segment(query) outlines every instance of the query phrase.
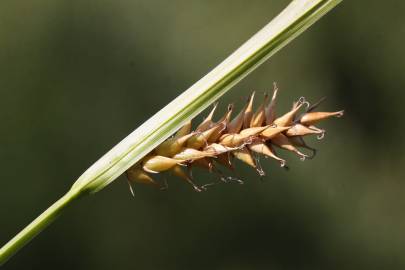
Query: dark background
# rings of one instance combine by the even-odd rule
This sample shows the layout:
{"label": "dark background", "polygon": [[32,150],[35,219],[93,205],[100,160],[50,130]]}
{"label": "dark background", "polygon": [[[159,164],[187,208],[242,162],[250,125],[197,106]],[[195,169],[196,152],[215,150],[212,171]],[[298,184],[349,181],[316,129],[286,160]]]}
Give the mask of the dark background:
{"label": "dark background", "polygon": [[[405,269],[405,208],[403,116],[404,84],[405,1],[346,1],[239,84],[221,100],[223,111],[228,102],[237,102],[238,108],[251,90],[264,91],[271,90],[273,81],[277,81],[281,89],[279,107],[283,111],[289,108],[293,99],[304,95],[311,101],[327,95],[324,110],[346,109],[344,119],[329,121],[320,126],[327,128],[328,133],[323,141],[315,142],[320,152],[315,159],[303,163],[290,153],[279,153],[288,159],[291,170],[287,172],[279,168],[275,162],[263,159],[262,163],[268,175],[261,181],[257,174],[241,163],[236,164],[244,185],[220,185],[202,194],[193,192],[189,186],[169,176],[169,191],[161,192],[147,186],[135,186],[136,197],[131,197],[124,176],[98,194],[81,199],[52,225],[7,263],[6,269]],[[65,192],[83,171],[120,140],[206,73],[263,26],[290,2],[285,0],[217,1],[148,1],[144,0],[56,1],[52,0],[22,1],[1,0],[0,9],[0,245],[8,240]],[[216,176],[200,171],[195,176],[200,183],[212,181]]]}

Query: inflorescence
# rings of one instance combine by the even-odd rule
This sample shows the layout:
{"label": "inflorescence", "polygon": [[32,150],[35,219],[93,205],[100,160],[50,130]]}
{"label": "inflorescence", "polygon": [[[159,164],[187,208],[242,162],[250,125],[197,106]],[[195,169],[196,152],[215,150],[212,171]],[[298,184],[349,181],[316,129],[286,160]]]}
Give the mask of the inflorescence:
{"label": "inflorescence", "polygon": [[[256,156],[261,155],[275,159],[283,167],[287,168],[285,160],[276,155],[274,146],[293,152],[302,160],[313,158],[316,153],[315,149],[307,145],[302,137],[315,134],[319,140],[324,137],[325,130],[315,126],[318,122],[331,117],[341,117],[345,111],[327,112],[314,111],[325,98],[311,105],[303,96],[294,102],[290,111],[277,118],[275,108],[278,89],[274,83],[273,96],[269,102],[269,96],[265,93],[264,100],[257,110],[253,112],[254,91],[249,97],[246,104],[236,117],[232,119],[233,105],[229,105],[226,114],[219,120],[214,122],[213,117],[217,104],[198,127],[193,132],[191,121],[187,122],[174,136],[166,140],[145,157],[126,172],[129,183],[136,183],[151,184],[162,188],[166,187],[153,178],[153,174],[169,171],[192,185],[195,191],[204,191],[209,184],[199,186],[194,183],[191,171],[191,167],[200,167],[219,174],[221,181],[226,182],[234,180],[242,183],[242,181],[231,177],[225,177],[218,168],[218,164],[233,170],[233,159],[237,159],[251,166],[262,176],[265,175]],[[306,154],[300,151],[300,147],[309,150],[312,154]]]}

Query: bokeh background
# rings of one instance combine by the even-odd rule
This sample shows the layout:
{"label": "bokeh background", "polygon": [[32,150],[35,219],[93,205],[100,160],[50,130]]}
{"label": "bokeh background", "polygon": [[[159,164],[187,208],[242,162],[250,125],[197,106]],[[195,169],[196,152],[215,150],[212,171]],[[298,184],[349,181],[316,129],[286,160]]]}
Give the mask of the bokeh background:
{"label": "bokeh background", "polygon": [[[261,180],[256,173],[240,163],[235,164],[245,185],[230,184],[217,186],[204,193],[196,193],[187,185],[168,175],[169,191],[161,192],[147,186],[136,186],[136,197],[131,197],[124,176],[96,195],[84,198],[68,209],[57,221],[14,257],[3,269],[405,269],[405,172],[403,104],[405,80],[404,71],[405,1],[346,1],[239,84],[222,99],[222,111],[230,101],[240,106],[252,89],[261,92],[271,90],[273,81],[277,81],[281,90],[279,108],[287,111],[293,99],[304,96],[313,101],[323,96],[329,97],[322,108],[326,110],[345,109],[347,113],[343,119],[329,121],[322,126],[329,131],[322,142],[311,141],[320,150],[317,158],[303,163],[290,153],[280,152],[288,160],[291,170],[286,172],[271,160],[261,160],[267,176]],[[206,73],[263,26],[290,2],[286,0],[149,1],[145,0],[53,1],[49,0],[23,1],[1,0],[0,8],[0,244],[4,243],[65,192],[84,170],[135,128]],[[195,171],[198,183],[211,182],[216,177],[205,172]]]}

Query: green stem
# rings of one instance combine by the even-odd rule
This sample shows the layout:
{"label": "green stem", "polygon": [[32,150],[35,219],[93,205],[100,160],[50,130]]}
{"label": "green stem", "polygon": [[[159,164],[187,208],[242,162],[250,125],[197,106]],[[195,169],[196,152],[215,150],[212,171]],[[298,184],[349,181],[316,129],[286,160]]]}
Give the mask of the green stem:
{"label": "green stem", "polygon": [[80,191],[72,189],[58,200],[39,216],[20,232],[6,244],[0,249],[0,266],[2,265],[25,245],[50,224],[56,219],[69,204],[80,196]]}

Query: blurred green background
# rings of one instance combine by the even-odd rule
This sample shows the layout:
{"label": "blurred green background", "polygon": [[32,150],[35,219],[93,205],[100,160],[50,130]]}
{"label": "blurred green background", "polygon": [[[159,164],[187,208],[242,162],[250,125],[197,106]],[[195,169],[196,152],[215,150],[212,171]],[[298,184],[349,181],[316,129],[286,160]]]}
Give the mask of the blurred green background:
{"label": "blurred green background", "polygon": [[[273,81],[277,81],[281,90],[279,108],[284,111],[289,108],[293,99],[304,96],[313,101],[323,96],[329,97],[322,108],[326,110],[346,109],[346,117],[320,125],[329,131],[323,141],[312,140],[319,150],[317,158],[303,163],[290,153],[279,153],[289,161],[291,171],[285,172],[274,161],[262,159],[267,175],[261,182],[257,174],[242,164],[237,163],[238,171],[245,185],[219,185],[203,193],[195,193],[189,186],[169,176],[169,191],[161,192],[147,186],[135,186],[136,197],[131,198],[124,176],[95,196],[83,198],[12,259],[3,269],[361,269],[405,269],[405,219],[404,150],[402,109],[404,100],[405,26],[404,1],[389,1],[347,0],[233,89],[221,101],[223,111],[227,103],[236,101],[239,108],[251,90],[263,91],[271,90]],[[2,0],[0,4],[0,244],[4,243],[65,192],[85,169],[135,128],[206,73],[263,26],[290,2],[285,0],[149,1],[144,0],[54,1],[49,0],[23,1]],[[216,176],[196,170],[198,183],[213,181]]]}

